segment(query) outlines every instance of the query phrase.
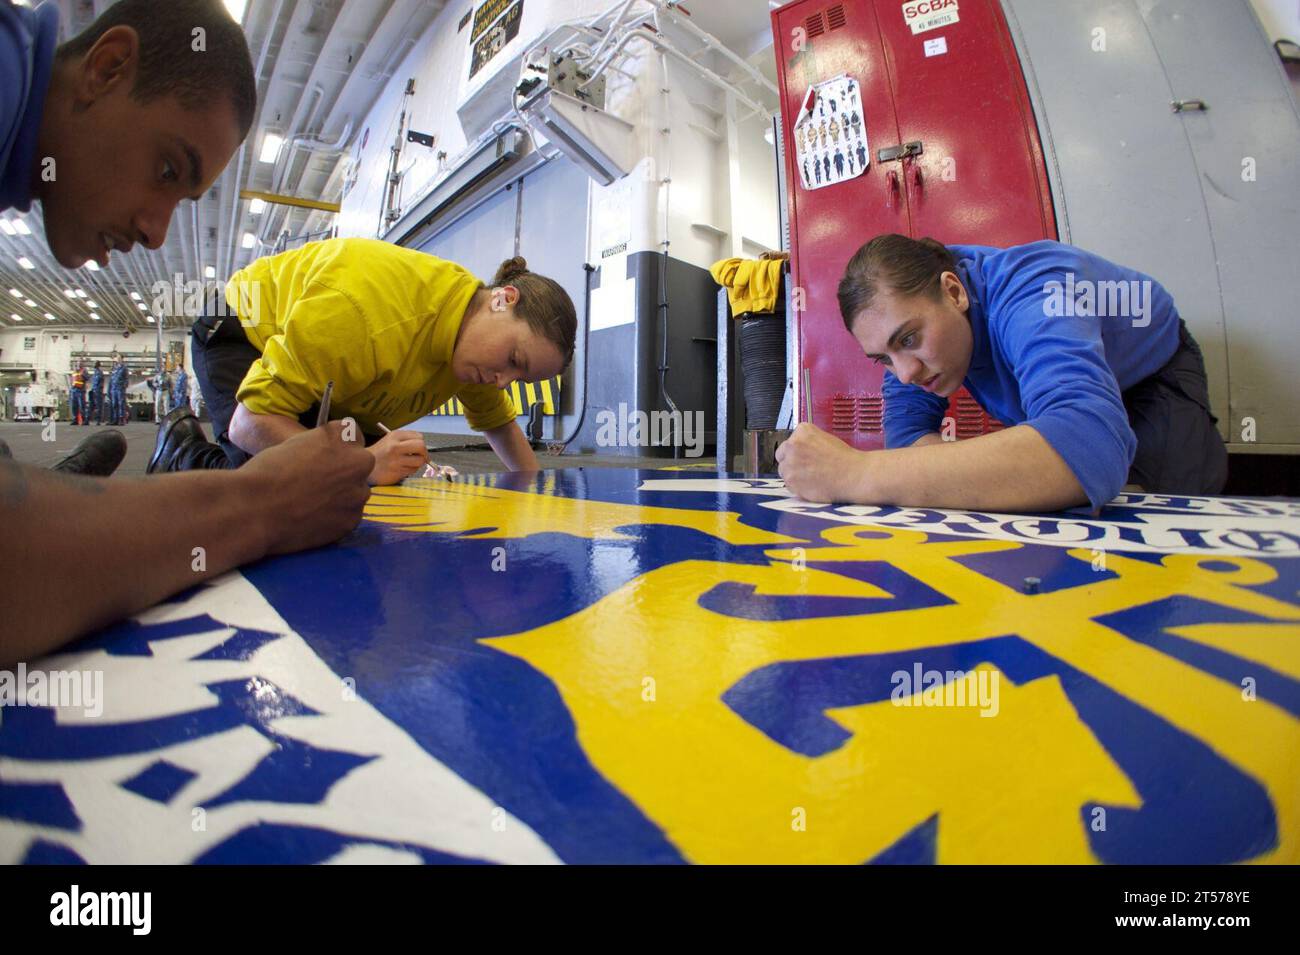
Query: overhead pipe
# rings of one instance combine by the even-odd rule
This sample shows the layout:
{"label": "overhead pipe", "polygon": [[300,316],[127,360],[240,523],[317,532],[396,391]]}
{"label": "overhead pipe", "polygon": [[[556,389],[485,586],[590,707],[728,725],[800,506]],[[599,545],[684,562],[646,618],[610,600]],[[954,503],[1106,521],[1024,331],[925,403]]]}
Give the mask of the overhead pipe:
{"label": "overhead pipe", "polygon": [[198,203],[191,203],[191,228],[193,241],[194,261],[194,274],[196,278],[201,279],[205,277],[200,246],[198,215]]}
{"label": "overhead pipe", "polygon": [[[283,191],[296,150],[294,143],[310,123],[324,97],[324,88],[317,82],[311,88],[306,98],[300,101],[287,128],[295,130],[283,141],[272,170],[272,185],[270,191],[278,193]],[[265,217],[260,232],[259,238],[264,238],[272,229],[272,222],[278,210],[271,209]],[[310,101],[312,105],[303,113],[304,105]]]}
{"label": "overhead pipe", "polygon": [[[286,164],[274,191],[284,192],[289,181],[298,148],[305,148],[315,152],[332,152],[345,153],[357,127],[357,120],[350,114],[346,117],[342,134],[333,140],[324,140],[321,135],[334,118],[333,114],[346,99],[346,95],[353,81],[351,77],[343,85],[333,107],[321,120],[319,134],[300,133],[290,137],[286,145]],[[431,6],[429,0],[399,0],[388,5],[374,36],[384,33],[386,28],[404,20],[403,26],[387,30],[398,35],[398,40],[391,46],[379,71],[379,75],[390,76],[394,73],[414,42],[409,36],[411,22]],[[287,232],[292,220],[292,210],[285,210],[276,225]],[[263,225],[262,236],[266,235],[276,210],[272,211]],[[314,214],[310,212],[302,224],[303,229],[310,227]],[[301,192],[302,174],[294,182],[294,192]],[[333,178],[332,170],[326,177],[326,185]],[[319,62],[312,72],[312,77],[320,67]],[[325,46],[330,44],[327,36]]]}
{"label": "overhead pipe", "polygon": [[[217,267],[223,273],[229,273],[235,257],[235,244],[239,230],[239,191],[243,186],[244,165],[248,155],[248,147],[257,148],[255,143],[249,144],[247,137],[239,148],[239,157],[233,185],[230,189],[230,237],[226,243],[224,259]],[[261,44],[253,79],[259,82],[266,65],[266,59],[270,54],[270,44],[276,36],[276,29],[287,0],[277,0]],[[255,139],[261,123],[261,112],[276,86],[281,61],[278,57],[259,101],[249,137]],[[290,15],[290,23],[298,11],[298,0],[294,0],[294,9]]]}
{"label": "overhead pipe", "polygon": [[[626,36],[616,45],[615,52],[623,52],[633,41],[640,40],[648,43],[659,53],[674,57],[693,69],[704,78],[720,88],[730,92],[757,113],[762,115],[770,120],[773,114],[771,110],[757,102],[729,81],[695,61],[677,49],[660,33],[656,36],[647,32],[644,23]],[[590,79],[579,88],[583,89],[595,82],[607,64],[603,63],[593,71]]]}
{"label": "overhead pipe", "polygon": [[604,37],[592,56],[592,60],[597,59],[605,51],[617,30],[622,23],[629,9],[637,2],[646,2],[646,0],[625,0],[624,4],[608,27]]}
{"label": "overhead pipe", "polygon": [[[678,15],[673,4],[668,4],[662,8],[664,14],[676,25],[684,29],[706,44],[709,49],[727,58],[746,72],[751,78],[775,97],[779,99],[779,89],[751,64],[736,54],[711,34],[697,26],[689,20]],[[646,2],[655,2],[655,0],[646,0]]]}
{"label": "overhead pipe", "polygon": [[[528,63],[534,60],[538,52],[551,46],[557,37],[567,30],[573,34],[584,36],[602,46],[609,41],[614,31],[610,28],[598,29],[598,25],[615,11],[615,6],[611,6],[601,13],[589,18],[565,21],[554,26],[525,53],[524,62]],[[555,43],[556,48],[573,49],[570,45]]]}
{"label": "overhead pipe", "polygon": [[[238,230],[240,198],[238,194],[243,186],[244,169],[247,153],[250,147],[249,138],[255,138],[258,129],[261,112],[260,103],[250,135],[240,146],[234,181],[230,191],[232,195],[229,232],[230,237],[218,268],[221,272],[228,272],[234,257],[235,239]],[[256,81],[261,77],[274,35],[286,0],[277,0],[266,32],[263,38],[256,63],[254,76]],[[275,71],[267,84],[262,103],[268,98],[276,77]],[[228,187],[223,181],[223,189]]]}
{"label": "overhead pipe", "polygon": [[[385,32],[385,28],[403,18],[404,24],[395,30],[398,38],[388,49],[376,74],[386,78],[395,75],[397,68],[418,40],[412,36],[411,23],[420,15],[432,8],[431,0],[399,0],[389,6],[375,32],[375,37]],[[331,143],[313,137],[308,144],[323,152],[337,152],[332,167],[325,175],[322,190],[328,189],[335,180],[341,160],[348,150],[350,141],[358,124],[349,113],[343,135]],[[343,85],[332,109],[321,124],[322,132],[329,124],[333,114],[346,99],[354,77],[350,77]],[[308,213],[301,226],[309,234],[320,235],[322,230],[313,230],[312,225],[317,222],[318,213],[314,211]],[[337,219],[327,231],[337,230]],[[296,184],[296,189],[301,189],[301,177]],[[431,13],[436,16],[440,8],[434,8]]]}
{"label": "overhead pipe", "polygon": [[[298,149],[305,149],[309,152],[345,152],[347,144],[353,134],[356,120],[348,114],[342,132],[332,140],[326,140],[320,134],[302,133],[290,137],[282,148],[282,153],[285,157],[285,162],[276,179],[272,191],[281,193],[289,177]],[[318,103],[323,102],[324,90],[318,83],[313,92],[319,92],[320,96]],[[291,211],[286,209],[281,224],[287,227]]]}

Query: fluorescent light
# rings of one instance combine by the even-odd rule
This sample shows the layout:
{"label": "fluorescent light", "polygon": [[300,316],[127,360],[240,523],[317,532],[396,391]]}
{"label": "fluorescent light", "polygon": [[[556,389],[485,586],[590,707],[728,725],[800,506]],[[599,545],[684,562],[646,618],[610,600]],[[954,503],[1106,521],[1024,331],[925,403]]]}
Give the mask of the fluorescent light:
{"label": "fluorescent light", "polygon": [[69,298],[76,298],[77,296],[73,290],[69,289],[64,289],[64,295]]}
{"label": "fluorescent light", "polygon": [[76,298],[77,297],[84,299],[88,296],[86,294],[83,289],[78,288],[75,291]]}
{"label": "fluorescent light", "polygon": [[90,316],[92,320],[99,321],[102,319],[97,313],[92,312]]}
{"label": "fluorescent light", "polygon": [[138,303],[137,308],[142,311],[148,311],[147,307],[142,303]]}
{"label": "fluorescent light", "polygon": [[14,222],[14,227],[20,235],[30,235],[32,234],[30,229],[22,219],[16,219]]}
{"label": "fluorescent light", "polygon": [[30,270],[35,268],[34,262],[33,264],[29,258],[21,257],[16,261],[22,268]]}
{"label": "fluorescent light", "polygon": [[12,236],[17,234],[15,229],[8,219],[0,219],[0,231],[2,231],[6,234]]}
{"label": "fluorescent light", "polygon": [[33,300],[28,299],[23,302],[28,307],[35,308],[36,304]]}
{"label": "fluorescent light", "polygon": [[142,301],[140,294],[137,292],[131,292],[130,297],[134,300],[138,302]]}
{"label": "fluorescent light", "polygon": [[224,0],[224,4],[233,19],[238,23],[242,24],[247,4],[247,0]]}
{"label": "fluorescent light", "polygon": [[277,159],[284,142],[283,137],[277,134],[271,133],[267,133],[264,138],[263,146],[260,157],[260,161],[264,163],[274,163]]}
{"label": "fluorescent light", "polygon": [[263,200],[259,198],[254,198],[250,204],[249,211],[251,215],[256,216],[261,214],[265,211],[267,203]]}
{"label": "fluorescent light", "polygon": [[216,274],[215,268],[211,266],[207,266],[205,269],[205,277],[211,279],[215,278]]}
{"label": "fluorescent light", "polygon": [[91,272],[96,272],[100,270],[98,263],[95,260],[91,259],[86,262],[86,266]]}
{"label": "fluorescent light", "polygon": [[49,313],[45,313],[45,318],[50,321],[56,321],[55,316]]}
{"label": "fluorescent light", "polygon": [[22,298],[23,296],[21,292],[14,288],[9,289],[11,295],[17,298]]}
{"label": "fluorescent light", "polygon": [[16,313],[11,314],[11,318],[16,321],[20,322],[24,319]]}
{"label": "fluorescent light", "polygon": [[89,308],[93,310],[97,309],[99,306],[95,302],[90,300],[86,300],[85,304]]}
{"label": "fluorescent light", "polygon": [[156,321],[152,315],[147,315],[146,318],[147,322],[152,324]]}
{"label": "fluorescent light", "polygon": [[256,238],[254,234],[250,232],[246,232],[243,237],[242,246],[245,249],[252,249],[256,243]]}

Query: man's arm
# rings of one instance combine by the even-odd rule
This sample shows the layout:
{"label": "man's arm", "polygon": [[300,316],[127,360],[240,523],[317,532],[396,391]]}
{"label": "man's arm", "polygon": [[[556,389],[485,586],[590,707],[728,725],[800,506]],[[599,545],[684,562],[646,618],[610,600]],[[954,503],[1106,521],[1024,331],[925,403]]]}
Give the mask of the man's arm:
{"label": "man's arm", "polygon": [[1023,425],[961,441],[920,442],[908,448],[867,453],[866,467],[861,469],[854,499],[875,498],[864,503],[890,503],[905,506],[925,506],[1018,512],[1057,510],[1088,503],[1088,497],[1078,479],[1051,445],[1031,426]]}
{"label": "man's arm", "polygon": [[[266,452],[239,470],[169,474],[140,479],[80,478],[0,460],[0,565],[4,626],[0,636],[0,667],[47,653],[78,636],[149,607],[176,592],[260,557],[319,546],[336,540],[357,526],[369,491],[366,478],[375,463],[370,453],[341,441],[342,423],[336,422]],[[86,553],[115,555],[115,560],[84,560]],[[69,567],[76,567],[75,584],[68,588]]]}
{"label": "man's arm", "polygon": [[255,455],[268,448],[279,444],[307,430],[296,418],[273,414],[256,414],[248,410],[244,403],[239,403],[231,420],[229,431],[231,441],[248,454]]}
{"label": "man's arm", "polygon": [[512,471],[525,471],[540,470],[540,464],[528,441],[516,422],[512,420],[503,425],[484,433],[489,443],[501,461]]}
{"label": "man's arm", "polygon": [[790,438],[776,450],[780,473],[790,491],[808,501],[1022,512],[1056,510],[1088,503],[1087,495],[1075,475],[1048,442],[1030,426],[1022,425],[979,437],[953,442],[920,440],[908,448],[861,452],[810,424],[801,424]]}

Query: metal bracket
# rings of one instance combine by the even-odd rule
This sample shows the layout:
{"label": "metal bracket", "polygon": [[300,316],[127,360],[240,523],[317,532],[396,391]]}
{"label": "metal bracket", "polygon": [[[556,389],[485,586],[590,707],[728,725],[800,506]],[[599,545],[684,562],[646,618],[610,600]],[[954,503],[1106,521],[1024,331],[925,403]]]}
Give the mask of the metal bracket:
{"label": "metal bracket", "polygon": [[879,150],[877,154],[878,161],[885,162],[921,155],[923,151],[923,143],[918,140],[909,142]]}
{"label": "metal bracket", "polygon": [[1208,111],[1208,106],[1204,101],[1197,99],[1190,99],[1188,100],[1176,100],[1171,102],[1171,108],[1174,113],[1178,113],[1188,111]]}
{"label": "metal bracket", "polygon": [[528,436],[530,443],[537,445],[542,441],[543,421],[544,409],[540,400],[531,405],[529,411]]}
{"label": "metal bracket", "polygon": [[785,390],[775,426],[779,430],[792,430],[794,425],[794,410],[793,383],[792,379],[787,379]]}

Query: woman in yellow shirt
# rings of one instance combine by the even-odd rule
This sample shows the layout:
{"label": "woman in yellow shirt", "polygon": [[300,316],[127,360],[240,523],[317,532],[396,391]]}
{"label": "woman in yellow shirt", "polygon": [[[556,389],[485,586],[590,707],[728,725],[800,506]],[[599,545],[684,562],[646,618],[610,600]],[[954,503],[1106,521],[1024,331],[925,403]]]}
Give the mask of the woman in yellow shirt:
{"label": "woman in yellow shirt", "polygon": [[171,413],[161,426],[149,472],[238,467],[253,455],[314,425],[326,384],[332,380],[331,419],[353,418],[376,460],[370,484],[393,484],[420,470],[428,460],[421,434],[400,429],[456,396],[464,406],[470,426],[483,432],[503,463],[512,470],[537,470],[538,461],[516,421],[513,405],[502,390],[515,381],[536,382],[559,375],[573,357],[577,316],[569,295],[555,281],[528,271],[523,258],[507,259],[488,288],[461,266],[427,254],[370,239],[333,239],[255,261],[229,279],[223,296],[214,296],[193,326],[194,371],[211,414],[217,443],[208,443],[196,418],[184,408]]}

